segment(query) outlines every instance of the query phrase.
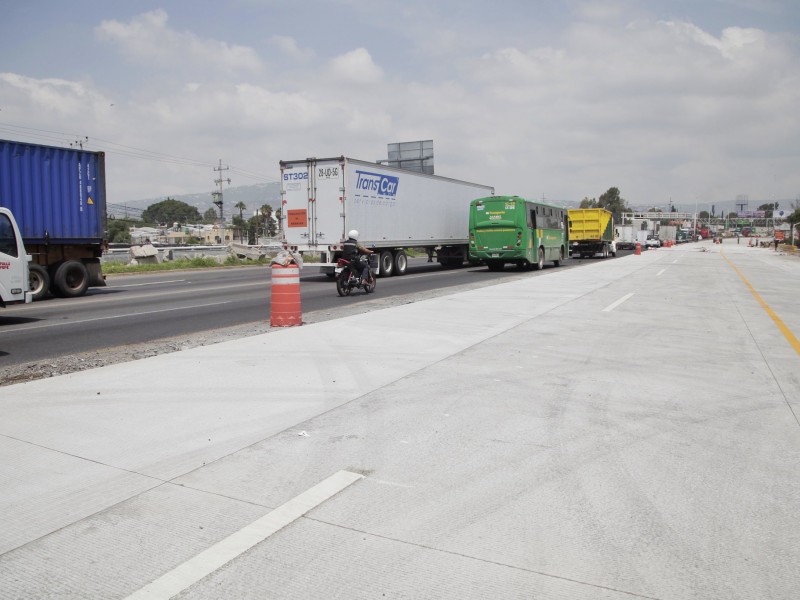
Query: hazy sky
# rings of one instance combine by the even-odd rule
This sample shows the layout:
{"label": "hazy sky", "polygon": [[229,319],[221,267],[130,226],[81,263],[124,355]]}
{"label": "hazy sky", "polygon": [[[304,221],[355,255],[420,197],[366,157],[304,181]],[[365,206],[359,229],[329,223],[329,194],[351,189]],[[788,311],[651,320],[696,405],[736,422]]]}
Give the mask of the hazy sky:
{"label": "hazy sky", "polygon": [[278,180],[279,160],[344,155],[366,160],[386,158],[386,143],[433,138],[437,174],[495,186],[497,192],[563,202],[598,196],[615,185],[631,206],[703,206],[749,196],[750,204],[800,198],[800,3],[796,0],[493,0],[305,0],[161,1],[31,0],[27,2],[4,1],[0,33],[0,138],[61,145],[89,137],[84,148],[106,151],[108,200],[113,203],[214,190],[215,167],[221,159],[234,186]]}

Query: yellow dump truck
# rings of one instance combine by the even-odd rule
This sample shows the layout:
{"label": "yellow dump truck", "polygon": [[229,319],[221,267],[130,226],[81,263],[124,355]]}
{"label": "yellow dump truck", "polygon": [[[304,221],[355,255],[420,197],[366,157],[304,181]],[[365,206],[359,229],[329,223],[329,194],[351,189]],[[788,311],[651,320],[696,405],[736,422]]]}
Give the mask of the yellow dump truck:
{"label": "yellow dump truck", "polygon": [[569,242],[572,255],[577,255],[583,258],[591,258],[598,254],[604,258],[616,255],[615,231],[612,213],[604,209],[594,208],[590,209],[568,209],[569,235]]}

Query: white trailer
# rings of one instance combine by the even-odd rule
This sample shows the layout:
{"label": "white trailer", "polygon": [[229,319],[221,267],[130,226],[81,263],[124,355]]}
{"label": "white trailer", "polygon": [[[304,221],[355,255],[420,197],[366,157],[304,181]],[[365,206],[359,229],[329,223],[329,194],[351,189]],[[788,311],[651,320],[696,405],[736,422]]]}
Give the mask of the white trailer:
{"label": "white trailer", "polygon": [[469,211],[471,199],[495,195],[493,187],[343,157],[281,161],[281,204],[280,226],[286,248],[299,253],[313,252],[320,254],[322,271],[332,276],[348,231],[354,229],[359,230],[361,243],[379,253],[379,272],[380,276],[401,275],[407,271],[406,248],[424,249],[445,267],[458,266],[468,259]]}
{"label": "white trailer", "polygon": [[30,291],[29,268],[28,264],[32,257],[26,253],[19,228],[10,209],[0,207],[0,307],[4,307],[9,304],[28,303],[32,302],[32,295]]}

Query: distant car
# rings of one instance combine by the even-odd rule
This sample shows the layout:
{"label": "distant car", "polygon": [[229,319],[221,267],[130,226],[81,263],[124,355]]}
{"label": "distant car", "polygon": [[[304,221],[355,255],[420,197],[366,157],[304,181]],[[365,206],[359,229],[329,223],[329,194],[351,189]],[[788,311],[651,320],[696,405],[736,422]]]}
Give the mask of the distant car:
{"label": "distant car", "polygon": [[645,244],[648,248],[660,248],[661,246],[661,240],[654,236],[648,236],[646,241]]}

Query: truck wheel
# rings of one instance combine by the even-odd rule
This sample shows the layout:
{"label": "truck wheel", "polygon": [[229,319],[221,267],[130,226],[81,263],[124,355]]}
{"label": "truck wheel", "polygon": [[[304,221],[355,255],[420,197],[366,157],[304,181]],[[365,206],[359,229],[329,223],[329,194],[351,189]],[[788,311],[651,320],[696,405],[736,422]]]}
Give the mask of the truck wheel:
{"label": "truck wheel", "polygon": [[564,247],[563,246],[560,248],[559,255],[559,259],[552,261],[554,262],[554,266],[556,267],[560,266],[561,262],[563,262],[565,255]]}
{"label": "truck wheel", "polygon": [[544,252],[543,248],[539,248],[538,253],[538,262],[534,264],[534,270],[542,270],[544,267]]}
{"label": "truck wheel", "polygon": [[394,273],[395,275],[400,276],[406,274],[407,268],[407,256],[403,250],[400,250],[395,253],[393,265]]}
{"label": "truck wheel", "polygon": [[379,259],[380,277],[388,277],[393,275],[394,258],[391,252],[389,250],[381,252]]}
{"label": "truck wheel", "polygon": [[29,288],[32,294],[32,299],[35,301],[40,300],[48,294],[50,286],[50,278],[49,274],[45,268],[36,264],[32,264],[29,268]]}
{"label": "truck wheel", "polygon": [[80,261],[70,260],[61,264],[57,269],[54,276],[53,283],[61,297],[76,297],[84,295],[88,288],[89,278],[88,272],[85,266]]}

